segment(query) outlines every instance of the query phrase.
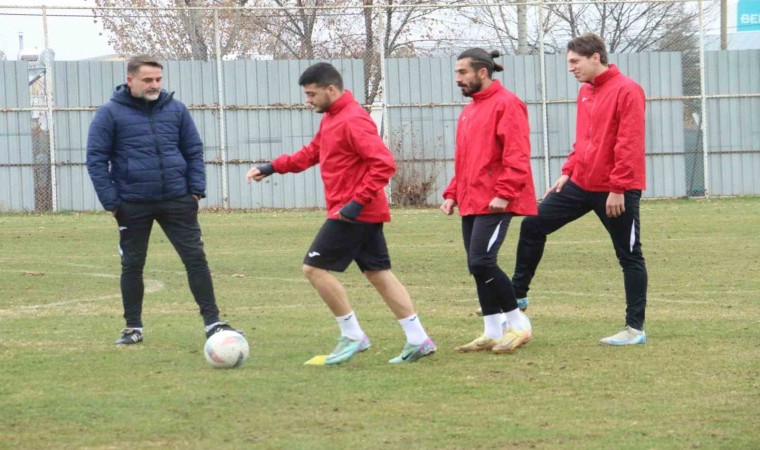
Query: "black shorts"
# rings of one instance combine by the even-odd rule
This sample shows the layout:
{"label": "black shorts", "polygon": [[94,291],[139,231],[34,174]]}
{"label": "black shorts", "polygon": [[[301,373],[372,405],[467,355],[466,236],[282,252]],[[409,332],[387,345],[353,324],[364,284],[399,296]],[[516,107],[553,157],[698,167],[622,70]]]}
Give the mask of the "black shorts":
{"label": "black shorts", "polygon": [[343,221],[329,219],[323,225],[316,236],[303,260],[304,264],[326,270],[340,272],[344,271],[355,260],[361,271],[377,271],[390,269],[391,265],[382,223],[351,223]]}

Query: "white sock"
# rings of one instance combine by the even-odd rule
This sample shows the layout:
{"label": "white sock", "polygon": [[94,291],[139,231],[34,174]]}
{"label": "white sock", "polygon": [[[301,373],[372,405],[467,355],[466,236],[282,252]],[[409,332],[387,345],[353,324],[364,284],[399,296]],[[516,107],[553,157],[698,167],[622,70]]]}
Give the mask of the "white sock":
{"label": "white sock", "polygon": [[413,314],[398,321],[406,334],[407,342],[412,345],[420,345],[430,338],[429,337],[422,326],[417,314]]}
{"label": "white sock", "polygon": [[494,314],[483,316],[484,322],[484,336],[494,339],[500,339],[503,335],[502,324],[502,320],[501,313],[496,313],[498,314]]}
{"label": "white sock", "polygon": [[355,340],[363,338],[365,334],[362,329],[354,312],[352,310],[349,314],[342,316],[336,316],[335,318],[341,330],[341,335],[350,339]]}
{"label": "white sock", "polygon": [[513,310],[506,313],[507,318],[509,322],[510,327],[514,328],[518,330],[526,330],[531,328],[530,322],[528,321],[526,316],[517,308]]}
{"label": "white sock", "polygon": [[506,313],[501,313],[502,328],[504,331],[508,330],[510,325]]}

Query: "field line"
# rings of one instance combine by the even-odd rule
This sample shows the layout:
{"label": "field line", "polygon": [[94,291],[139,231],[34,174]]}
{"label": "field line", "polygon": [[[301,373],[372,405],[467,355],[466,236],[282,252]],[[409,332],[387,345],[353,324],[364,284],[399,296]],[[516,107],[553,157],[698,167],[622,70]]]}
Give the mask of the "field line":
{"label": "field line", "polygon": [[[66,299],[44,304],[32,305],[26,305],[18,307],[15,309],[28,310],[50,308],[88,302],[97,302],[121,297],[120,293],[106,295],[93,297],[87,297],[75,299]],[[146,278],[144,280],[145,290],[145,294],[151,294],[159,291],[165,288],[164,283],[158,280]],[[105,278],[119,279],[120,275],[97,273],[82,273],[60,272],[43,272],[45,273],[71,275]],[[15,270],[0,269],[0,271],[5,272],[33,273],[36,271],[19,269]]]}

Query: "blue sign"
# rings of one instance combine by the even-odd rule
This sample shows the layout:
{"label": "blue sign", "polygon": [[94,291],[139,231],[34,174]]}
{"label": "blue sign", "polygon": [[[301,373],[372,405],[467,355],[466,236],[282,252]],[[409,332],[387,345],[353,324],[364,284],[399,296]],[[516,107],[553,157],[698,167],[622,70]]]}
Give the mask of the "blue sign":
{"label": "blue sign", "polygon": [[737,32],[756,31],[760,31],[760,0],[739,0],[737,7]]}

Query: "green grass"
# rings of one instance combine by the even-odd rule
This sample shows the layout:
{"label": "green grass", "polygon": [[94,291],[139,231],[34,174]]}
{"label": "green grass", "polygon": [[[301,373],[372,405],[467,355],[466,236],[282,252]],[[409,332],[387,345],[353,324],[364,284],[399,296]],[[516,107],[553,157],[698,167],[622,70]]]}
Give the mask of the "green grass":
{"label": "green grass", "polygon": [[[394,221],[386,227],[395,272],[411,293],[424,324],[439,346],[439,353],[410,366],[391,366],[386,362],[400,351],[404,338],[399,325],[354,265],[341,276],[373,347],[340,367],[303,366],[303,362],[334,347],[337,324],[300,272],[301,260],[324,216],[321,211],[286,211],[203,213],[201,219],[220,308],[233,325],[247,330],[252,357],[238,370],[213,370],[202,357],[202,323],[189,293],[181,263],[159,228],[155,228],[146,269],[145,343],[122,349],[112,345],[122,327],[116,226],[108,214],[0,215],[0,448],[38,449],[189,448],[341,449],[346,448],[485,449],[520,448],[632,449],[667,448],[759,448],[760,439],[760,197],[711,200],[646,201],[642,204],[643,240],[650,278],[646,347],[606,348],[596,342],[624,326],[622,275],[604,228],[592,214],[552,235],[530,295],[534,340],[514,355],[456,354],[452,349],[482,332],[473,283],[467,274],[458,218],[442,216],[436,209],[393,210]],[[501,254],[501,265],[511,273],[520,219],[513,221]]]}

